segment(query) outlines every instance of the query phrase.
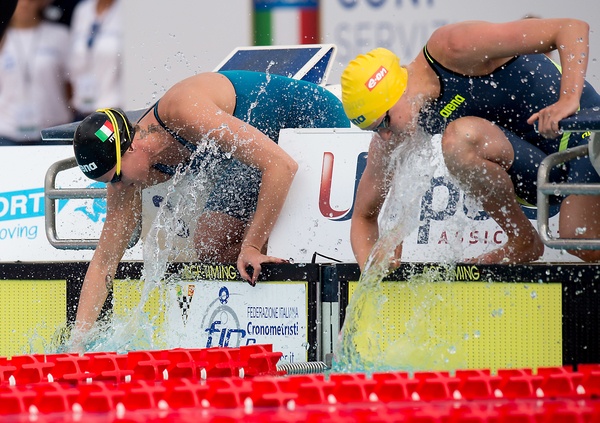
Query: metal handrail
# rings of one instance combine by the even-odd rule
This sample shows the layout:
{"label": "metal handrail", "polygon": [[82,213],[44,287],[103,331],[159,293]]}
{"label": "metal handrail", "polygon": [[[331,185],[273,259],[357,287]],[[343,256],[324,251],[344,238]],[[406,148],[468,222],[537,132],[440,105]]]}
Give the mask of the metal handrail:
{"label": "metal handrail", "polygon": [[[550,182],[550,172],[554,167],[569,161],[585,157],[591,157],[590,151],[593,147],[594,142],[600,142],[600,139],[592,138],[588,144],[575,147],[551,154],[542,161],[538,170],[537,187],[537,217],[538,231],[543,242],[547,246],[552,248],[567,249],[596,250],[600,249],[600,239],[570,238],[562,238],[551,233],[549,226],[550,203],[548,198],[552,195],[600,195],[600,183],[558,183]],[[571,117],[561,120],[560,125],[562,130],[574,132],[594,132],[594,138],[600,130],[599,108],[583,110]]]}
{"label": "metal handrail", "polygon": [[600,239],[564,238],[554,237],[549,229],[549,211],[550,207],[549,198],[552,195],[569,195],[573,194],[582,195],[600,195],[600,184],[596,183],[592,184],[576,183],[555,183],[549,182],[549,175],[552,168],[565,162],[579,158],[588,156],[588,145],[583,145],[555,153],[548,156],[541,162],[538,172],[537,220],[539,233],[544,244],[550,247],[555,248],[592,249],[600,249]]}
{"label": "metal handrail", "polygon": [[59,238],[57,234],[56,225],[56,200],[63,199],[87,199],[106,198],[106,188],[56,188],[56,181],[57,175],[61,172],[77,167],[76,159],[74,157],[61,160],[51,165],[46,172],[44,185],[45,225],[46,236],[51,245],[58,249],[72,250],[89,249],[95,249],[98,243],[98,239],[89,239]]}
{"label": "metal handrail", "polygon": [[[77,167],[76,159],[74,157],[61,160],[51,165],[46,172],[44,185],[45,229],[47,238],[51,245],[58,249],[69,250],[74,250],[95,249],[100,239],[59,238],[57,234],[56,225],[56,200],[65,199],[105,199],[107,195],[107,188],[57,188],[56,183],[57,175],[61,172]],[[136,245],[140,239],[142,230],[140,221],[133,233],[129,242],[127,248],[131,248]]]}

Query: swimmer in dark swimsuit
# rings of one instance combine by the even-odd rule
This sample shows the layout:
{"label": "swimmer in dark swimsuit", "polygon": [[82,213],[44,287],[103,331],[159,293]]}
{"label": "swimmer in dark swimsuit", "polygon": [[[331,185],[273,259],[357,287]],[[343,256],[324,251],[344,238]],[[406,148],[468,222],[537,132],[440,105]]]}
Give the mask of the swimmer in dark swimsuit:
{"label": "swimmer in dark swimsuit", "polygon": [[[230,72],[198,74],[175,84],[134,126],[119,109],[102,109],[83,120],[75,132],[74,149],[79,168],[90,178],[107,183],[107,214],[99,242],[86,274],[78,307],[75,329],[83,334],[94,323],[107,295],[107,282],[112,279],[132,234],[141,218],[141,189],[169,180],[176,171],[194,171],[194,166],[205,161],[207,153],[195,154],[197,147],[214,143],[219,149],[209,149],[215,157],[216,185],[199,220],[196,241],[200,256],[219,262],[235,262],[242,277],[254,286],[263,263],[282,263],[282,259],[265,255],[265,245],[283,205],[298,165],[276,142],[281,128],[336,127],[350,127],[338,97],[317,85],[280,76],[252,72],[234,71]],[[250,265],[252,274],[246,270]]]}
{"label": "swimmer in dark swimsuit", "polygon": [[18,0],[3,0],[0,4],[0,40],[2,39],[11,19],[16,7]]}
{"label": "swimmer in dark swimsuit", "polygon": [[[535,203],[537,169],[542,159],[553,152],[588,142],[589,134],[562,134],[557,123],[582,107],[600,106],[600,96],[585,80],[589,54],[589,25],[576,19],[528,19],[508,23],[464,22],[443,26],[433,33],[421,54],[405,67],[400,66],[398,57],[388,50],[376,49],[351,61],[342,76],[342,99],[347,116],[362,129],[375,131],[369,150],[369,160],[359,185],[352,219],[351,242],[359,265],[363,268],[378,237],[377,217],[389,188],[389,176],[386,172],[387,159],[397,145],[415,134],[417,126],[424,128],[432,134],[442,133],[442,149],[447,168],[469,194],[479,199],[484,209],[503,229],[508,239],[502,247],[470,260],[477,263],[514,263],[534,261],[543,255],[544,245],[518,203]],[[559,226],[560,236],[566,238],[600,238],[600,197],[570,195],[561,201]],[[553,175],[554,180],[573,182],[600,182],[589,160],[580,160],[567,166],[564,171]],[[579,250],[570,252],[587,261],[599,261],[600,251]],[[555,65],[544,54],[558,49],[561,64]]]}

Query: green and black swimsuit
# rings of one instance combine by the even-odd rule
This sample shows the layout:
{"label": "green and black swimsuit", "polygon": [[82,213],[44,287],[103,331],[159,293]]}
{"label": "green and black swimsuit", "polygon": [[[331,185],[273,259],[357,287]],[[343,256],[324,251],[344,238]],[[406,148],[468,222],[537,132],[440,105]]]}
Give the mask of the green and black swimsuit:
{"label": "green and black swimsuit", "polygon": [[[442,133],[449,122],[465,116],[474,116],[486,119],[502,128],[512,145],[515,152],[515,160],[509,172],[513,181],[517,195],[527,203],[535,204],[537,172],[540,162],[549,154],[582,144],[588,144],[590,133],[565,133],[554,139],[544,139],[527,120],[533,113],[556,102],[559,96],[561,72],[559,66],[543,54],[517,56],[489,74],[480,76],[468,76],[459,74],[444,67],[431,56],[425,47],[423,52],[429,64],[438,76],[440,83],[440,96],[421,111],[419,118],[420,125],[432,134]],[[574,182],[600,182],[600,177],[591,164],[590,160],[586,159],[571,161],[564,170],[557,169],[551,180]],[[589,108],[600,105],[600,96],[590,84],[586,82],[580,102],[581,108]]]}

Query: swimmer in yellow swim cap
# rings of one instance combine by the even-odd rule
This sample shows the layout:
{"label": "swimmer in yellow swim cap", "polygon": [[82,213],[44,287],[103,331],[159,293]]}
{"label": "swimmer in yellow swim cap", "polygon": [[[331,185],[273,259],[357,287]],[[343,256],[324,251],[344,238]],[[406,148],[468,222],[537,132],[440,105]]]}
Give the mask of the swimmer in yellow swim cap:
{"label": "swimmer in yellow swim cap", "polygon": [[[368,155],[369,159],[358,188],[351,226],[351,243],[358,263],[362,270],[379,235],[377,218],[389,189],[388,161],[394,148],[405,140],[414,136],[419,126],[431,134],[442,134],[442,151],[448,169],[467,193],[479,200],[485,210],[505,232],[507,240],[501,247],[468,260],[475,263],[528,262],[541,258],[544,246],[536,230],[520,207],[520,203],[536,204],[536,180],[539,163],[550,153],[589,142],[589,133],[562,134],[558,125],[560,120],[573,114],[579,109],[600,106],[600,95],[585,81],[589,52],[589,25],[579,19],[530,19],[504,23],[473,21],[451,24],[438,28],[415,59],[403,68],[397,55],[381,47],[358,56],[348,64],[341,77],[343,107],[348,117],[358,128],[374,131]],[[553,199],[561,210],[559,228],[561,238],[600,238],[600,196],[571,196]],[[555,181],[582,182],[600,182],[600,177],[588,159],[569,162],[563,172],[553,176]],[[587,261],[600,261],[600,251],[580,250],[569,252]],[[556,50],[557,45],[562,71],[544,54]],[[586,227],[585,234],[576,228]]]}
{"label": "swimmer in yellow swim cap", "polygon": [[351,122],[362,129],[367,129],[397,102],[406,89],[408,76],[406,68],[400,67],[400,59],[392,52],[383,48],[377,48],[363,55],[360,55],[347,66],[342,75],[342,100],[345,111]]}

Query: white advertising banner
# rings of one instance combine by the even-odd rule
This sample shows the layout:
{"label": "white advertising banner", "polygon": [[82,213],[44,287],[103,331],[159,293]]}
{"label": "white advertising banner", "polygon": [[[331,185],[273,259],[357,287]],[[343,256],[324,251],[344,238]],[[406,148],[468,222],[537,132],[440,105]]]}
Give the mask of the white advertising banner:
{"label": "white advertising banner", "polygon": [[[273,344],[273,350],[283,352],[282,360],[288,362],[304,362],[308,360],[308,303],[306,282],[262,282],[253,287],[245,282],[193,280],[173,282],[169,287],[166,314],[166,336],[167,348],[237,347],[254,344]],[[231,272],[236,273],[234,265]]]}
{"label": "white advertising banner", "polygon": [[[53,163],[72,156],[72,146],[8,146],[1,147],[0,186],[0,260],[4,262],[17,261],[56,261],[84,259],[91,256],[89,251],[65,251],[57,250],[49,244],[45,234],[44,201],[44,180],[47,169]],[[85,216],[80,222],[81,237],[90,232],[90,227],[102,220],[100,210],[92,204],[67,200],[62,200],[58,203],[57,219],[65,218],[68,223],[57,228],[64,236],[68,236],[76,230],[76,216]]]}
{"label": "white advertising banner", "polygon": [[354,262],[350,241],[350,220],[352,213],[357,182],[365,167],[370,133],[358,130],[344,129],[284,129],[280,134],[279,145],[298,162],[299,167],[283,209],[270,237],[268,247],[269,254],[286,259],[291,259],[297,263],[310,262],[314,253],[320,254],[346,262]]}
{"label": "white advertising banner", "polygon": [[[52,246],[47,239],[45,229],[44,183],[47,170],[54,163],[73,156],[72,147],[67,145],[6,146],[0,147],[0,178],[2,182],[0,186],[0,262],[52,262],[90,260],[93,250],[59,249]],[[106,201],[102,199],[67,199],[56,200],[56,234],[59,239],[98,239],[106,215]],[[105,184],[87,179],[77,167],[57,174],[56,188],[104,188]],[[137,246],[126,253],[125,260],[141,259],[141,247]]]}
{"label": "white advertising banner", "polygon": [[[366,164],[370,133],[353,129],[285,129],[280,136],[280,144],[300,165],[283,210],[269,241],[269,254],[298,262],[311,262],[317,252],[317,262],[331,262],[318,254],[344,262],[354,262],[349,234],[357,184]],[[44,197],[44,180],[47,169],[54,163],[72,155],[71,146],[25,146],[21,147],[2,147],[0,175],[0,262],[51,262],[89,260],[93,250],[61,250],[51,246],[45,235]],[[435,261],[448,256],[449,251],[461,250],[462,258],[473,257],[505,242],[504,234],[496,224],[484,214],[469,209],[464,203],[464,194],[446,177],[436,177],[431,180],[431,187],[422,200],[418,226],[404,243],[403,260],[421,262]],[[59,239],[98,239],[106,214],[105,199],[84,200],[62,199],[56,203],[56,230]],[[147,233],[166,194],[165,184],[144,191],[143,236]],[[181,230],[176,233],[175,250],[187,252],[177,261],[194,261],[192,244],[195,216],[182,216]],[[105,184],[93,182],[84,177],[76,167],[57,175],[57,187],[100,188]],[[547,247],[543,260],[556,262],[579,261],[570,255]],[[126,252],[124,260],[143,260],[141,242]],[[555,232],[557,215],[550,219],[551,229]],[[535,218],[535,210],[529,210],[529,218]]]}
{"label": "white advertising banner", "polygon": [[[316,262],[329,262],[333,259],[343,262],[355,262],[350,243],[350,221],[353,211],[357,184],[366,164],[368,147],[372,133],[355,129],[284,129],[280,136],[279,143],[300,165],[282,212],[270,237],[268,249],[270,255],[293,260],[298,263],[311,262],[315,254]],[[403,243],[403,261],[416,262],[433,262],[445,259],[459,259],[474,257],[503,244],[506,239],[504,233],[494,221],[464,200],[464,194],[447,176],[432,177],[429,189],[420,201],[419,224]],[[546,248],[542,261],[557,262],[581,261],[575,257],[556,249]],[[558,218],[557,214],[550,219],[550,228],[555,233]],[[535,209],[525,211],[536,228]],[[415,168],[414,177],[419,178],[419,170]]]}
{"label": "white advertising banner", "polygon": [[330,85],[339,83],[342,70],[355,56],[377,47],[385,47],[395,52],[404,64],[411,62],[421,50],[434,30],[446,24],[467,20],[485,20],[493,22],[501,22],[520,19],[527,15],[547,18],[564,17],[578,18],[587,21],[590,25],[590,59],[587,77],[596,88],[600,87],[600,63],[597,59],[600,55],[600,33],[598,20],[594,18],[600,15],[600,3],[587,0],[574,0],[566,2],[539,0],[506,0],[499,4],[484,1],[462,0],[445,1],[435,0],[329,0],[321,2],[322,42],[336,44],[339,48],[335,65],[329,80]]}

